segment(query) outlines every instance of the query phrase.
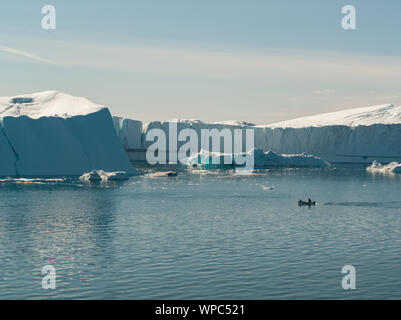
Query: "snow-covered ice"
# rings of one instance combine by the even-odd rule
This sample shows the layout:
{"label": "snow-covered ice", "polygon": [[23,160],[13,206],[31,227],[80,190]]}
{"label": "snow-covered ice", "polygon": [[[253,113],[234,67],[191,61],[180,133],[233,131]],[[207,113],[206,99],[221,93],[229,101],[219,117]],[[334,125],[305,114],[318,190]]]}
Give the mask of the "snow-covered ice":
{"label": "snow-covered ice", "polygon": [[151,173],[147,176],[152,177],[176,177],[178,175],[176,171],[156,171],[158,172]]}
{"label": "snow-covered ice", "polygon": [[0,104],[0,172],[0,176],[57,176],[80,175],[95,169],[102,169],[106,171],[124,171],[131,175],[135,172],[115,132],[112,119],[109,111],[106,107],[95,104],[84,98],[74,97],[57,91],[46,91],[38,93],[13,97],[0,97]]}
{"label": "snow-covered ice", "polygon": [[105,108],[104,106],[98,105],[83,97],[76,97],[57,91],[46,91],[37,93],[27,94],[11,97],[0,97],[0,116],[1,118],[9,116],[14,117],[26,116],[32,119],[38,119],[42,117],[55,117],[68,118],[74,116],[80,116],[85,115],[99,111]]}
{"label": "snow-covered ice", "polygon": [[368,126],[376,124],[401,124],[401,106],[397,106],[389,104],[388,104],[374,106],[348,109],[339,111],[311,116],[303,117],[270,125],[268,126],[271,128],[299,128],[312,127],[335,126],[339,125],[352,127],[361,126]]}
{"label": "snow-covered ice", "polygon": [[401,173],[401,164],[397,162],[392,162],[386,165],[384,165],[375,161],[367,168],[368,173],[369,172],[374,173],[380,173],[384,174],[393,173]]}
{"label": "snow-covered ice", "polygon": [[99,173],[98,170],[94,170],[87,173],[82,174],[79,178],[80,180],[85,181],[101,181],[102,179],[102,178]]}
{"label": "snow-covered ice", "polygon": [[110,172],[106,172],[102,170],[92,170],[91,172],[85,173],[79,177],[80,180],[87,181],[115,181],[128,180],[130,176],[125,172],[123,171]]}
{"label": "snow-covered ice", "polygon": [[63,182],[67,179],[63,178],[51,178],[47,179],[43,178],[16,178],[6,177],[8,178],[0,179],[0,183],[6,183],[25,184],[42,184],[59,183]]}

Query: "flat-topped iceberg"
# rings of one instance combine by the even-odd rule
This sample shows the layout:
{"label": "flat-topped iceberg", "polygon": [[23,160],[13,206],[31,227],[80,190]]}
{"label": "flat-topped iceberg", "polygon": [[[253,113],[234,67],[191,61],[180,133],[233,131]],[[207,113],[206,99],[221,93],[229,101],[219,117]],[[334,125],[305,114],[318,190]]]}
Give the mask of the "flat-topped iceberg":
{"label": "flat-topped iceberg", "polygon": [[395,161],[401,157],[401,145],[399,141],[401,134],[401,107],[389,104],[369,107],[349,109],[335,112],[305,117],[269,125],[266,129],[266,139],[269,149],[282,153],[294,153],[305,152],[323,157],[326,161],[348,163],[352,162],[363,163],[372,163],[373,160],[385,162]]}
{"label": "flat-topped iceberg", "polygon": [[135,172],[115,132],[112,119],[109,111],[106,107],[95,104],[84,98],[75,97],[56,91],[43,92],[13,97],[0,97],[0,176],[59,176],[80,175],[95,169],[102,169],[109,172],[124,171],[128,174],[134,174]]}
{"label": "flat-topped iceberg", "polygon": [[384,174],[393,173],[401,173],[401,164],[397,162],[392,162],[386,165],[384,165],[378,162],[374,161],[371,166],[370,165],[367,169],[368,172],[375,173],[380,173]]}
{"label": "flat-topped iceberg", "polygon": [[202,149],[201,151],[183,160],[182,164],[190,166],[203,166],[207,167],[220,166],[243,166],[243,161],[237,159],[243,159],[249,157],[253,157],[254,161],[254,167],[264,168],[269,167],[326,167],[330,165],[330,164],[319,157],[317,157],[303,153],[304,154],[285,154],[281,155],[271,151],[264,152],[261,148],[256,148],[248,152],[248,154],[244,153],[234,154],[228,154],[217,152],[210,152]]}
{"label": "flat-topped iceberg", "polygon": [[[192,119],[175,119],[170,121],[177,124],[178,132],[184,129],[192,129],[201,137],[201,131],[205,129],[229,130],[233,133],[236,129],[254,129],[254,147],[273,151],[278,154],[299,154],[306,153],[321,157],[330,162],[351,163],[370,163],[374,160],[385,162],[397,161],[401,156],[401,145],[399,141],[401,134],[401,106],[388,104],[369,107],[357,108],[305,117],[269,125],[256,125],[243,121],[223,121],[212,123],[208,123]],[[169,122],[155,121],[144,124],[140,121],[120,118],[115,117],[116,131],[129,156],[132,161],[146,161],[145,153],[150,143],[146,141],[147,134],[153,129],[161,129],[169,137]],[[170,151],[168,147],[164,150],[158,150],[162,153]],[[198,152],[202,148],[200,139],[198,145]],[[185,142],[178,142],[179,147]],[[244,144],[242,150],[246,150]]]}

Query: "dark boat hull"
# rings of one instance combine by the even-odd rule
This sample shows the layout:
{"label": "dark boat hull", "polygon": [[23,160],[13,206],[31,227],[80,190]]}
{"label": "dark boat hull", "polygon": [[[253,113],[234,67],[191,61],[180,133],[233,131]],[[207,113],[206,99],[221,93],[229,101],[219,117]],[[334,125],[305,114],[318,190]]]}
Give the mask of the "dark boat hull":
{"label": "dark boat hull", "polygon": [[313,206],[317,203],[315,201],[311,202],[310,203],[305,201],[299,200],[298,202],[298,206]]}

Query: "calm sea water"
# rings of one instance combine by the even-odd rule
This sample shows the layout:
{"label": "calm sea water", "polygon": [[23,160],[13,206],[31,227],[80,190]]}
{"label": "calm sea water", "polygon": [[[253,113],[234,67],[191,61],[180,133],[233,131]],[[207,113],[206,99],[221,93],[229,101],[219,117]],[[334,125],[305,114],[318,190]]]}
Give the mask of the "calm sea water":
{"label": "calm sea water", "polygon": [[[246,176],[233,175],[233,171],[192,172],[180,171],[178,177],[152,177],[144,167],[140,175],[122,183],[106,184],[86,184],[73,179],[62,181],[0,182],[0,299],[24,298],[31,299],[63,298],[94,299],[300,299],[401,298],[401,178],[396,176],[371,175],[361,167],[337,167],[329,169],[305,169],[267,170]],[[343,290],[341,267],[351,263],[356,269],[356,290]],[[56,290],[44,290],[41,285],[43,266],[49,264],[56,268]],[[319,202],[315,207],[297,207],[296,202],[309,196]]]}

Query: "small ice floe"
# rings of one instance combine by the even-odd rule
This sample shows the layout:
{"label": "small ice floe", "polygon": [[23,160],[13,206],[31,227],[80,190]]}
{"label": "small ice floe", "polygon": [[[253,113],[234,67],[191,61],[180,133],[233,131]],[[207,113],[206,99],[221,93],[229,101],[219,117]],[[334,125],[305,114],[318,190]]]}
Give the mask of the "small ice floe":
{"label": "small ice floe", "polygon": [[262,186],[262,189],[265,190],[269,191],[274,189],[274,186]]}
{"label": "small ice floe", "polygon": [[97,170],[93,170],[93,171],[86,173],[85,173],[79,177],[80,180],[87,181],[101,181],[102,179]]}
{"label": "small ice floe", "polygon": [[150,176],[155,177],[175,177],[177,176],[177,172],[175,171],[160,171],[150,174]]}
{"label": "small ice floe", "polygon": [[372,165],[367,168],[367,171],[371,173],[383,173],[381,174],[401,173],[401,164],[397,162],[392,162],[386,165],[384,165],[378,162],[374,161],[373,161]]}
{"label": "small ice floe", "polygon": [[128,180],[129,176],[126,172],[122,171],[110,172],[106,172],[102,170],[93,170],[93,171],[86,173],[85,173],[78,178],[81,180],[86,181],[90,181],[94,182],[98,181],[115,181]]}
{"label": "small ice floe", "polygon": [[63,178],[48,178],[50,179],[42,178],[16,178],[6,177],[8,178],[0,179],[0,183],[8,183],[27,184],[39,184],[56,183],[65,181],[65,179]]}

